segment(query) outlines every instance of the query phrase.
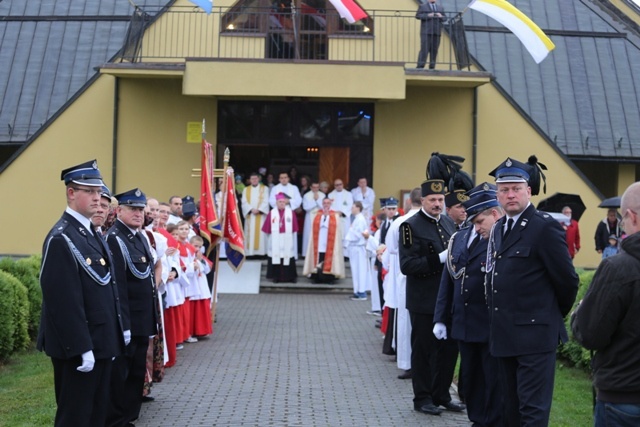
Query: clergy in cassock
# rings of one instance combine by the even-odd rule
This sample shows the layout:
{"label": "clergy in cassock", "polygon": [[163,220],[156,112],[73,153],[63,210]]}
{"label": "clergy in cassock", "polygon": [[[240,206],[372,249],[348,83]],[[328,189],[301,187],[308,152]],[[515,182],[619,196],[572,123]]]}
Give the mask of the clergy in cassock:
{"label": "clergy in cassock", "polygon": [[315,283],[331,283],[336,279],[345,278],[345,268],[343,251],[342,247],[343,233],[341,216],[340,212],[331,211],[332,199],[326,198],[322,200],[322,211],[317,212],[312,220],[312,224],[303,272],[305,276],[310,276],[314,279]]}
{"label": "clergy in cassock", "polygon": [[262,256],[266,254],[266,243],[267,237],[262,231],[262,227],[269,212],[269,188],[260,182],[260,176],[256,173],[252,173],[250,177],[250,186],[245,187],[243,191],[241,205],[244,218],[245,256]]}
{"label": "clergy in cassock", "polygon": [[276,195],[276,207],[269,212],[262,228],[262,231],[270,235],[267,248],[269,257],[268,259],[267,278],[272,279],[274,283],[285,282],[296,282],[297,276],[295,261],[295,256],[298,227],[297,219],[291,208],[287,203],[289,197],[285,194],[281,192]]}

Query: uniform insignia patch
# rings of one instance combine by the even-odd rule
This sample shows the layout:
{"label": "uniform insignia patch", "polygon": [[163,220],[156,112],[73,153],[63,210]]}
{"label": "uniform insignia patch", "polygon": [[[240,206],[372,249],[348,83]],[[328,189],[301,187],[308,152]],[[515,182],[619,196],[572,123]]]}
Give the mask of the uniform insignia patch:
{"label": "uniform insignia patch", "polygon": [[408,225],[404,224],[403,223],[401,227],[402,229],[402,241],[404,248],[408,248],[412,246],[412,238],[411,229]]}
{"label": "uniform insignia patch", "polygon": [[436,193],[441,193],[443,189],[443,184],[439,182],[433,182],[431,185],[431,190]]}
{"label": "uniform insignia patch", "polygon": [[458,201],[463,202],[468,201],[470,199],[469,196],[466,195],[462,193],[457,193],[457,197]]}

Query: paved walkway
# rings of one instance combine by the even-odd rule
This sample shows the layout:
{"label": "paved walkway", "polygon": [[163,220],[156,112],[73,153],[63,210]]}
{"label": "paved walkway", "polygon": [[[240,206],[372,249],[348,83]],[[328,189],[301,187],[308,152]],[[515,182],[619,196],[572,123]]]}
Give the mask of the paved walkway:
{"label": "paved walkway", "polygon": [[257,295],[220,295],[214,334],[211,338],[187,345],[179,352],[176,366],[168,369],[162,383],[153,385],[152,394],[156,400],[143,406],[137,427],[233,426],[469,426],[466,415],[446,412],[439,416],[430,416],[413,411],[411,381],[396,379],[399,372],[392,357],[381,354],[382,340],[380,331],[374,327],[375,318],[366,314],[371,301],[351,301],[345,294],[307,293],[264,293]]}

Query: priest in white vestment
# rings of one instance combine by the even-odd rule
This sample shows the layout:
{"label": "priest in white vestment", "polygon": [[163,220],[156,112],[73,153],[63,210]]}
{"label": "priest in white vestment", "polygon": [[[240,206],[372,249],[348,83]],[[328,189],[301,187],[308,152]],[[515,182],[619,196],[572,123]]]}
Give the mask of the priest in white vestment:
{"label": "priest in white vestment", "polygon": [[250,185],[243,190],[241,204],[244,221],[245,251],[245,256],[261,256],[266,255],[266,244],[267,238],[266,234],[262,231],[262,227],[269,212],[269,188],[260,182],[260,177],[256,172],[250,175]]}
{"label": "priest in white vestment", "polygon": [[345,278],[345,267],[342,243],[343,237],[342,221],[338,212],[331,210],[332,200],[326,197],[322,202],[322,211],[316,213],[313,219],[312,224],[308,247],[306,254],[303,274],[312,277],[316,283],[331,283],[336,279]]}
{"label": "priest in white vestment", "polygon": [[323,207],[323,201],[327,195],[319,190],[320,186],[319,183],[312,183],[310,190],[302,198],[302,207],[305,211],[305,213],[302,240],[302,249],[301,253],[306,254],[308,250],[309,239],[312,227],[312,220],[315,216],[315,214],[321,211]]}

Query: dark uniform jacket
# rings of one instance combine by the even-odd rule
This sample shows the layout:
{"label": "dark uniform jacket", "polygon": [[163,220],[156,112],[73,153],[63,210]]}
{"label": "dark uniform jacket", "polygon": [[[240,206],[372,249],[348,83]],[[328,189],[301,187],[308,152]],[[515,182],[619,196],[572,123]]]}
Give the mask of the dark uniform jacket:
{"label": "dark uniform jacket", "polygon": [[507,357],[553,351],[560,342],[566,342],[568,338],[563,319],[570,311],[576,296],[579,281],[568,252],[563,230],[559,223],[546,213],[538,211],[530,204],[521,215],[505,242],[502,241],[502,232],[506,216],[497,221],[492,232],[494,240],[489,242],[489,249],[492,260],[488,273],[491,326],[490,352],[495,357]]}
{"label": "dark uniform jacket", "polygon": [[107,240],[114,262],[121,302],[124,330],[131,330],[131,336],[149,336],[157,334],[157,319],[155,286],[153,282],[153,260],[144,236],[136,237],[126,225],[117,219],[108,234]]}
{"label": "dark uniform jacket", "polygon": [[400,225],[399,258],[401,272],[407,276],[406,291],[406,308],[410,311],[425,314],[434,314],[441,274],[445,265],[440,262],[439,253],[445,250],[449,240],[455,229],[455,224],[448,216],[440,215],[440,221],[430,218],[422,209]]}
{"label": "dark uniform jacket", "polygon": [[470,236],[474,234],[472,227],[467,227],[454,234],[451,240],[448,254],[447,267],[442,275],[440,283],[434,318],[434,322],[440,322],[450,326],[450,337],[456,340],[467,342],[485,343],[489,341],[489,327],[490,319],[485,297],[485,288],[484,284],[486,259],[487,239],[481,239],[471,248],[467,248]]}
{"label": "dark uniform jacket", "polygon": [[61,359],[70,359],[91,350],[96,360],[111,358],[119,355],[124,348],[123,332],[118,301],[118,291],[108,251],[99,236],[95,236],[71,215],[65,212],[46,237],[43,247],[43,255],[40,279],[43,295],[40,327],[37,340],[37,348],[51,357]]}

